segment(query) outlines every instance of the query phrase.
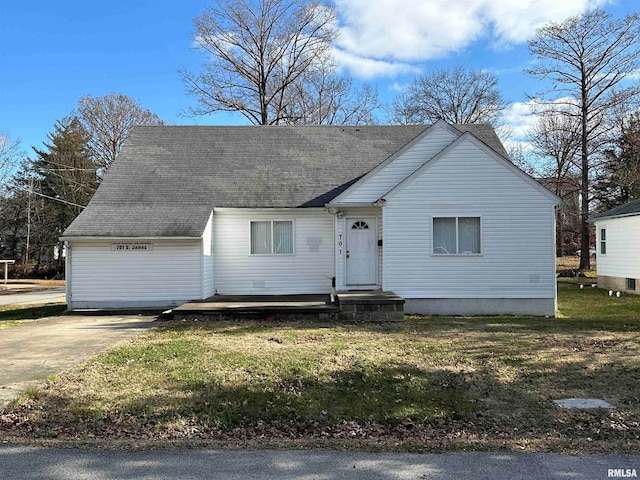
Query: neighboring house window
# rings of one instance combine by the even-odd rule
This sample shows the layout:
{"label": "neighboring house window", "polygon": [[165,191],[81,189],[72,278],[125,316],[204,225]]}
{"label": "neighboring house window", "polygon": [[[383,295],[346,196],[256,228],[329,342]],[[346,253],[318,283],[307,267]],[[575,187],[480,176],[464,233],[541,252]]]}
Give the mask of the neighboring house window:
{"label": "neighboring house window", "polygon": [[481,253],[481,248],[480,217],[433,217],[433,255],[476,255]]}
{"label": "neighboring house window", "polygon": [[251,254],[260,255],[283,254],[293,254],[293,221],[251,221]]}
{"label": "neighboring house window", "polygon": [[601,228],[600,231],[600,254],[602,255],[606,254],[606,228]]}
{"label": "neighboring house window", "polygon": [[634,278],[626,278],[626,290],[635,291],[636,289],[636,279]]}

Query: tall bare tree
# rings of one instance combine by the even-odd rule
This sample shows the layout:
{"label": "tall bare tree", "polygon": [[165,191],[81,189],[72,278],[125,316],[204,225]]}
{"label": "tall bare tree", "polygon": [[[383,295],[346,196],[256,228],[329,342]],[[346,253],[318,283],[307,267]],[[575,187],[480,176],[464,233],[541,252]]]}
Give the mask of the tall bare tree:
{"label": "tall bare tree", "polygon": [[218,111],[239,112],[253,124],[268,125],[291,123],[292,108],[288,103],[295,96],[293,91],[301,81],[320,69],[330,55],[331,45],[336,36],[336,15],[333,5],[319,1],[299,0],[218,0],[214,6],[206,10],[194,20],[196,29],[192,38],[198,47],[206,56],[201,72],[193,73],[183,70],[181,74],[189,92],[197,98],[198,106],[190,109],[189,113],[195,115],[207,114]]}
{"label": "tall bare tree", "polygon": [[580,125],[575,117],[562,115],[552,112],[548,112],[540,115],[530,131],[529,141],[535,154],[548,161],[544,164],[543,176],[552,177],[555,195],[560,195],[564,181],[572,169],[578,165],[577,159],[580,148]]}
{"label": "tall bare tree", "polygon": [[112,93],[98,98],[87,94],[79,99],[77,116],[89,135],[88,147],[95,163],[104,174],[116,157],[130,133],[131,128],[136,125],[160,125],[164,122],[155,114],[144,108],[135,100],[123,94]]}
{"label": "tall bare tree", "polygon": [[359,89],[355,89],[351,78],[347,76],[338,76],[333,73],[333,67],[328,63],[319,68],[306,73],[292,85],[285,107],[285,123],[298,124],[333,125],[363,125],[376,123],[376,111],[380,106],[377,89],[365,84]]}
{"label": "tall bare tree", "polygon": [[0,187],[3,185],[12,170],[17,166],[18,158],[20,154],[20,141],[11,138],[8,134],[4,134],[0,132]]}
{"label": "tall bare tree", "polygon": [[562,199],[562,203],[556,211],[556,251],[558,256],[562,256],[568,248],[575,249],[574,243],[579,230],[575,224],[579,225],[579,211],[577,200],[579,189],[577,170],[579,163],[580,137],[579,123],[575,117],[558,114],[554,112],[542,112],[529,133],[529,142],[535,155],[542,159],[541,170],[538,174],[542,182],[546,186]]}
{"label": "tall bare tree", "polygon": [[457,67],[452,70],[438,70],[426,75],[416,77],[404,93],[395,98],[391,107],[391,117],[396,123],[411,124],[431,123],[441,119],[451,123],[463,124],[472,123],[486,123],[494,126],[499,126],[502,113],[509,103],[503,99],[498,86],[498,80],[496,75],[487,71],[477,71],[467,70],[462,67]]}
{"label": "tall bare tree", "polygon": [[627,101],[638,93],[636,88],[623,88],[622,82],[637,69],[639,55],[638,42],[640,38],[640,18],[637,13],[621,19],[615,19],[600,9],[579,16],[571,17],[561,23],[552,22],[538,30],[534,39],[529,42],[530,52],[540,61],[527,71],[536,78],[550,80],[550,88],[538,93],[536,97],[543,107],[555,111],[559,114],[577,119],[579,124],[580,146],[581,244],[580,269],[590,268],[590,227],[587,221],[589,216],[591,188],[590,170],[597,155],[603,151],[610,140],[610,134],[614,126],[610,119],[610,115],[615,106]]}

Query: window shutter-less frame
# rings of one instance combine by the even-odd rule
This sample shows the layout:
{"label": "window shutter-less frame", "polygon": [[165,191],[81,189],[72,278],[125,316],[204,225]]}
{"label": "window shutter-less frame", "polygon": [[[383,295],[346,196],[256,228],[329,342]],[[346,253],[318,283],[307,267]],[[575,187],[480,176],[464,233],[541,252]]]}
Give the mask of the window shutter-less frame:
{"label": "window shutter-less frame", "polygon": [[432,217],[432,236],[433,240],[432,251],[432,255],[477,255],[481,254],[481,226],[480,217]]}
{"label": "window shutter-less frame", "polygon": [[280,255],[293,254],[294,239],[293,228],[293,221],[250,221],[250,253],[253,255]]}

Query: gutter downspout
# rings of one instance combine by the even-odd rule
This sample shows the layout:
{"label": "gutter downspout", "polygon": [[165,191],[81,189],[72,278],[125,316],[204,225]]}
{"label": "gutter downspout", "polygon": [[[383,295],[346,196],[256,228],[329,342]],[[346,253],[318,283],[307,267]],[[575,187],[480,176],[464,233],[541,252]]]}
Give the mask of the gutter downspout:
{"label": "gutter downspout", "polygon": [[69,241],[65,241],[64,244],[66,254],[65,259],[65,298],[67,305],[67,310],[72,310],[72,277],[71,273],[72,269],[71,267],[72,257],[72,249]]}

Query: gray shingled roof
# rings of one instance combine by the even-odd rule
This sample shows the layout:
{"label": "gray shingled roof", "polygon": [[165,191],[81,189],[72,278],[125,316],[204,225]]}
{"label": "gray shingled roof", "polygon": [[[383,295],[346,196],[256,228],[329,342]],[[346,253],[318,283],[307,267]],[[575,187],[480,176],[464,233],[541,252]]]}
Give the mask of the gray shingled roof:
{"label": "gray shingled roof", "polygon": [[620,216],[628,216],[636,214],[640,214],[640,199],[632,201],[591,217],[590,221],[605,218],[610,218]]}
{"label": "gray shingled roof", "polygon": [[[246,126],[229,127],[213,126],[145,126],[135,128],[88,206],[64,232],[65,237],[89,236],[126,237],[185,236],[196,237],[201,235],[211,210],[215,207],[305,207],[323,206],[357,180],[428,128],[428,126],[278,126],[268,127]],[[487,125],[455,125],[461,132],[469,131],[503,156],[507,154],[493,129]]]}

